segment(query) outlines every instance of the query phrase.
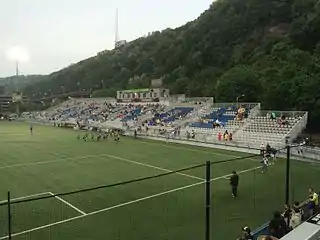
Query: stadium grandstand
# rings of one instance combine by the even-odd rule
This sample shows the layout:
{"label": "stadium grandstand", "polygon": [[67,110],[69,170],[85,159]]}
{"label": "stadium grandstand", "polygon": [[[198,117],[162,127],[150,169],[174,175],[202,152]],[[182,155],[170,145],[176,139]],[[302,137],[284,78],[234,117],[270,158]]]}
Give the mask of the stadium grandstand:
{"label": "stadium grandstand", "polygon": [[[159,129],[163,130],[164,136],[171,137],[172,133],[175,137],[175,133],[178,128],[180,133],[178,137],[183,139],[192,131],[195,135],[194,140],[201,141],[208,143],[219,143],[257,148],[263,143],[265,144],[269,143],[278,148],[285,146],[285,140],[289,137],[292,142],[306,127],[308,116],[308,112],[292,112],[270,111],[262,110],[259,103],[242,103],[238,106],[234,103],[213,103],[213,98],[198,98],[191,100],[183,100],[169,101],[164,91],[158,90],[150,91],[150,89],[141,89],[137,90],[127,90],[118,92],[119,99],[98,99],[72,98],[35,116],[37,120],[60,123],[67,122],[74,125],[78,122],[85,125],[92,125],[102,127],[114,127],[121,128],[125,126],[132,130],[138,127],[141,134],[158,137]],[[155,98],[152,96],[160,96]]]}

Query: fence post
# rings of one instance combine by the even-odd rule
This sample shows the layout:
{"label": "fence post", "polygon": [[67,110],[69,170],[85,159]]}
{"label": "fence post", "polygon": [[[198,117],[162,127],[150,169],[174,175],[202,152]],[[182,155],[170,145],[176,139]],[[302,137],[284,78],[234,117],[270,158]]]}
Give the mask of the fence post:
{"label": "fence post", "polygon": [[211,179],[211,173],[210,168],[211,166],[210,161],[207,161],[206,164],[206,185],[205,189],[206,199],[206,216],[205,233],[205,240],[210,240],[210,205],[211,195],[210,191]]}
{"label": "fence post", "polygon": [[286,166],[286,181],[285,198],[285,202],[288,206],[289,205],[290,197],[290,146],[288,142],[286,148],[287,149],[287,153]]}
{"label": "fence post", "polygon": [[8,212],[8,239],[10,240],[12,239],[11,234],[12,236],[11,229],[11,200],[10,191],[8,191],[7,196]]}
{"label": "fence post", "polygon": [[253,192],[253,199],[254,197],[253,202],[254,216],[257,216],[255,215],[256,213],[256,169],[254,169],[253,174],[253,189],[254,187]]}

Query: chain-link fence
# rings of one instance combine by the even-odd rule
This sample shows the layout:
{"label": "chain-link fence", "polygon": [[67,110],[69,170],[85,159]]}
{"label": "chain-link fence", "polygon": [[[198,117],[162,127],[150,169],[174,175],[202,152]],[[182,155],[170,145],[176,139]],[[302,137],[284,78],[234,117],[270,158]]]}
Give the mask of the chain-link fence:
{"label": "chain-link fence", "polygon": [[196,238],[204,233],[204,201],[205,191],[204,187],[205,163],[176,171],[170,171],[166,173],[113,184],[85,189],[76,190],[72,192],[60,193],[45,192],[30,196],[20,197],[9,196],[8,200],[0,202],[0,216],[1,220],[0,239],[106,239],[148,239],[156,235],[158,239],[172,239],[176,237],[183,239],[192,236]]}

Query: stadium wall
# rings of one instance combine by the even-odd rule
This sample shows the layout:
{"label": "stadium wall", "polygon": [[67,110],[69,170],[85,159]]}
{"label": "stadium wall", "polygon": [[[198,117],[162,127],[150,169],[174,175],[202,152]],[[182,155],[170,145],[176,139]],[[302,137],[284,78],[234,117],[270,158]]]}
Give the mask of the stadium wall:
{"label": "stadium wall", "polygon": [[[254,154],[258,154],[260,153],[260,149],[254,148],[249,147],[251,146],[243,146],[239,145],[235,146],[226,145],[226,144],[211,143],[201,142],[186,140],[181,140],[163,137],[147,136],[143,135],[139,135],[140,139],[141,138],[152,140],[156,140],[168,143],[175,143],[189,145],[197,146],[201,147],[210,148],[220,149],[230,151],[246,153]],[[318,148],[302,147],[304,153],[303,157],[302,155],[295,154],[292,150],[291,153],[291,158],[295,160],[311,162],[316,162],[320,164],[320,148]],[[278,155],[277,156],[281,158],[286,158],[286,149],[283,149],[278,151]],[[133,137],[133,132],[126,131],[125,133],[128,137],[129,136]]]}

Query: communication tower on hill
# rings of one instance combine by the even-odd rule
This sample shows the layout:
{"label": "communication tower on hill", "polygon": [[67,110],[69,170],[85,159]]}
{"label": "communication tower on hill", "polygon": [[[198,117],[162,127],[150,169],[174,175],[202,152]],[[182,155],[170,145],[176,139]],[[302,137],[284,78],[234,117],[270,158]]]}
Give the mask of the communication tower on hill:
{"label": "communication tower on hill", "polygon": [[115,31],[115,48],[121,47],[122,46],[126,44],[127,43],[126,40],[120,40],[119,37],[119,16],[118,7],[116,10],[116,16]]}
{"label": "communication tower on hill", "polygon": [[118,7],[116,10],[116,15],[115,30],[115,48],[117,45],[118,40],[119,42],[119,22]]}

